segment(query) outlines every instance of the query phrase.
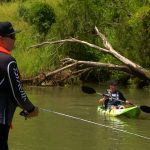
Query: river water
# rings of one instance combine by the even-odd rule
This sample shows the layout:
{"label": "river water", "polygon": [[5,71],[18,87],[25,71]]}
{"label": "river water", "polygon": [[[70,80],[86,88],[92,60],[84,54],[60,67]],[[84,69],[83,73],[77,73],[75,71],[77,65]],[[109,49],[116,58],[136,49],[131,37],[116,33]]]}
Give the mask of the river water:
{"label": "river water", "polygon": [[[113,118],[115,117],[106,117],[101,115],[97,113],[97,110],[99,95],[88,95],[82,92],[79,86],[75,86],[71,87],[60,87],[34,88],[31,87],[26,89],[28,95],[32,102],[45,110],[41,110],[39,115],[37,118],[25,120],[24,118],[18,115],[21,110],[17,109],[13,122],[14,128],[10,131],[10,135],[9,140],[10,150],[136,150],[150,150],[150,114],[142,113],[139,119],[131,119],[123,117]],[[144,104],[150,106],[150,90],[146,89],[142,90],[135,89],[129,88],[131,89],[121,89],[127,99],[129,99],[136,104],[140,105]],[[96,87],[95,85],[95,89],[100,92],[104,91],[104,87]]]}

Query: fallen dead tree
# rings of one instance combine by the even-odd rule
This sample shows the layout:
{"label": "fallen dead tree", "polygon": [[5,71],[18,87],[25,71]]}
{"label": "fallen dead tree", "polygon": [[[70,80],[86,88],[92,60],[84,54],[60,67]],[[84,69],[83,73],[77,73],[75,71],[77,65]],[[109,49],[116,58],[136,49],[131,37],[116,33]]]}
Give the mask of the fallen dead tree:
{"label": "fallen dead tree", "polygon": [[34,48],[39,48],[46,45],[53,44],[62,44],[67,42],[78,43],[84,44],[92,48],[96,49],[100,52],[106,53],[111,55],[117,59],[123,64],[121,65],[106,63],[95,62],[87,61],[80,61],[69,58],[64,58],[66,59],[62,60],[62,64],[61,68],[60,68],[48,73],[41,77],[38,76],[30,80],[31,81],[34,83],[35,80],[37,79],[37,80],[34,85],[40,85],[46,80],[51,78],[65,70],[69,69],[70,70],[74,69],[71,74],[70,76],[74,74],[74,72],[79,72],[79,74],[77,76],[81,75],[84,71],[90,71],[91,69],[98,68],[107,68],[113,70],[117,70],[125,72],[129,74],[145,80],[150,81],[150,70],[148,70],[137,64],[133,62],[127,58],[123,56],[118,52],[115,50],[114,50],[112,46],[104,35],[100,32],[99,31],[97,27],[95,27],[95,32],[102,40],[105,48],[103,48],[97,45],[90,43],[86,41],[80,40],[75,38],[71,38],[67,39],[59,40],[45,42],[29,47],[29,49]]}
{"label": "fallen dead tree", "polygon": [[80,77],[82,74],[90,72],[95,69],[98,68],[106,68],[110,70],[116,70],[125,72],[129,74],[131,74],[131,72],[129,68],[125,66],[117,65],[109,63],[103,63],[87,61],[78,61],[74,59],[70,58],[66,58],[62,60],[61,61],[61,67],[53,71],[46,73],[41,73],[37,76],[31,79],[26,79],[22,80],[24,84],[25,83],[30,84],[30,85],[34,85],[38,86],[43,84],[44,85],[50,84],[50,81],[52,81],[52,85],[58,85],[63,84],[64,81],[70,79],[70,78],[72,79],[78,77]]}

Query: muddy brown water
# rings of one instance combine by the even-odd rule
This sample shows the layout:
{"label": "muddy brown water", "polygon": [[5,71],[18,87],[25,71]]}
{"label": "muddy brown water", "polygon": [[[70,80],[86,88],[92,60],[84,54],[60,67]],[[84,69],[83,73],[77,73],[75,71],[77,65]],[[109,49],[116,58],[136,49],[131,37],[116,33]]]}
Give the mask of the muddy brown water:
{"label": "muddy brown water", "polygon": [[[142,113],[139,119],[131,119],[123,117],[113,118],[115,117],[106,117],[99,114],[96,112],[98,104],[97,101],[100,97],[99,95],[88,95],[82,92],[79,86],[75,86],[71,87],[68,87],[62,87],[34,88],[26,88],[28,95],[33,102],[41,108],[48,110],[49,111],[40,111],[39,117],[32,119],[24,120],[24,118],[18,115],[21,109],[17,109],[13,122],[14,129],[10,131],[10,135],[9,140],[10,150],[150,150],[150,114]],[[144,104],[150,106],[150,90],[146,89],[140,90],[132,88],[122,89],[120,90],[124,93],[125,97],[131,100],[136,104],[140,105]],[[102,92],[105,87],[101,87],[95,86],[95,90]]]}

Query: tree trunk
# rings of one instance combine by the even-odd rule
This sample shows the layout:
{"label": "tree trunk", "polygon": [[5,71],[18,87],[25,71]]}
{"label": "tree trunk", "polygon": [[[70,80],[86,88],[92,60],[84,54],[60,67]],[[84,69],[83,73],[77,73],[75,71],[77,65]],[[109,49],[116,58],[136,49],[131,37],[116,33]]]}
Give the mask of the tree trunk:
{"label": "tree trunk", "polygon": [[[106,53],[111,55],[117,59],[122,62],[123,65],[119,65],[106,63],[93,62],[87,61],[79,61],[71,59],[70,60],[68,59],[69,62],[74,62],[70,64],[69,65],[71,66],[66,66],[66,68],[61,68],[63,69],[70,68],[78,64],[78,65],[81,64],[87,65],[87,67],[100,67],[113,69],[123,71],[125,72],[133,75],[140,78],[140,79],[144,79],[150,81],[150,70],[148,70],[137,64],[133,62],[127,58],[123,56],[115,50],[114,50],[112,46],[103,34],[95,27],[95,32],[102,40],[105,48],[103,48],[97,45],[90,43],[89,42],[80,40],[75,38],[66,39],[62,40],[52,41],[45,42],[29,47],[29,49],[34,48],[38,48],[44,46],[44,45],[55,44],[63,43],[68,42],[79,43],[84,44],[95,49],[99,50],[99,52],[101,52]],[[56,70],[56,72],[58,71],[60,70]],[[48,76],[52,74],[50,72],[50,74]]]}

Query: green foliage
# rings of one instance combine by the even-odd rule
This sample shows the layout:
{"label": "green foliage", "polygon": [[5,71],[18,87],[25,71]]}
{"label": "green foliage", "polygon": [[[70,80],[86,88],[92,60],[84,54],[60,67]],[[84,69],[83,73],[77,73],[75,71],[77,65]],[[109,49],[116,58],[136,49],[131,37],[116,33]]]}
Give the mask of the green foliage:
{"label": "green foliage", "polygon": [[23,5],[22,4],[19,8],[19,16],[25,18],[23,19],[34,27],[35,31],[37,31],[40,36],[41,38],[42,36],[42,40],[44,40],[53,23],[55,23],[56,19],[55,21],[55,14],[53,8],[49,5],[45,3],[44,3],[39,2],[37,3],[32,4],[30,8],[27,8]]}
{"label": "green foliage", "polygon": [[19,17],[23,18],[24,20],[24,21],[28,22],[29,11],[30,10],[26,7],[21,3],[20,2],[18,9],[18,13]]}
{"label": "green foliage", "polygon": [[[128,45],[129,46],[131,46],[135,48],[137,57],[138,60],[135,61],[137,61],[142,65],[148,68],[150,68],[150,50],[149,52],[150,44],[150,7],[148,6],[144,6],[137,9],[137,10],[135,14],[133,15],[129,21],[129,25],[132,30],[130,31],[133,36],[133,37],[131,41],[133,42]],[[133,56],[135,53],[135,51],[133,51]]]}
{"label": "green foliage", "polygon": [[[16,50],[15,54],[18,59],[22,72],[24,72],[29,76],[34,75],[44,68],[49,68],[56,63],[49,62],[54,58],[51,53],[55,47],[48,47],[40,49],[39,51],[33,49],[30,53],[24,50],[29,46],[36,43],[37,34],[43,35],[43,39],[48,38],[62,39],[70,37],[75,37],[89,42],[94,43],[102,47],[103,46],[100,39],[94,34],[93,29],[95,24],[101,32],[104,33],[114,48],[126,57],[147,68],[150,69],[150,25],[150,0],[78,0],[36,0],[36,2],[32,0],[22,0],[22,4],[19,0],[14,2],[8,3],[3,3],[0,8],[0,20],[9,20],[18,27],[24,30],[20,35],[18,34],[17,40],[19,39]],[[96,50],[92,49],[87,46],[79,44],[71,43],[66,43],[59,49],[59,53],[57,54],[56,59],[57,61],[59,56],[63,57],[68,56],[76,59],[83,60],[88,60],[105,62],[117,64],[121,63],[111,56],[100,53]],[[99,74],[101,78],[102,77],[110,77],[109,74],[114,78],[121,79],[127,75],[116,72],[112,73],[108,71],[104,72],[104,70],[99,70],[94,72],[95,76]],[[53,8],[51,15],[49,16],[50,12],[48,11],[49,3]],[[24,54],[20,54],[20,50],[23,49],[24,51],[21,51]],[[19,5],[19,9],[17,9],[18,3]],[[17,15],[19,11],[19,19]],[[21,16],[24,19],[20,19]],[[51,20],[51,23],[47,22]],[[22,62],[22,59],[26,61]],[[21,37],[22,33],[24,35]],[[51,32],[48,31],[51,29]]]}
{"label": "green foliage", "polygon": [[11,2],[11,0],[0,0],[1,3],[6,2]]}
{"label": "green foliage", "polygon": [[118,26],[116,32],[116,40],[118,40],[120,42],[117,47],[120,47],[124,55],[136,62],[145,67],[150,67],[150,54],[149,50],[150,46],[150,35],[149,31],[150,17],[150,9],[149,5],[145,4],[147,5],[140,5],[140,7],[133,8],[129,7],[128,10],[130,11],[131,15],[128,19],[127,17],[122,23],[121,21],[121,27]]}
{"label": "green foliage", "polygon": [[[71,37],[79,37],[84,40],[97,44],[101,46],[102,45],[97,38],[92,32],[95,25],[104,33],[114,48],[120,52],[121,54],[138,63],[144,67],[150,68],[150,54],[149,47],[150,49],[149,23],[150,19],[149,14],[150,5],[148,0],[139,1],[132,0],[130,1],[126,0],[122,1],[106,0],[82,0],[84,1],[76,0],[77,1],[71,0],[64,0],[60,6],[60,7],[63,12],[59,19],[58,33],[59,33],[61,38]],[[118,61],[109,55],[101,54],[97,53],[96,57],[93,57],[96,51],[85,46],[80,46],[77,44],[67,44],[62,51],[63,53],[68,55],[73,58],[85,60],[92,60],[97,61],[98,59],[103,62],[116,63],[118,64]],[[116,72],[115,71],[115,75],[111,76],[118,79],[127,75]],[[86,52],[86,54],[83,53]]]}
{"label": "green foliage", "polygon": [[54,10],[49,5],[42,3],[38,3],[36,4],[31,7],[31,11],[29,15],[29,20],[30,24],[33,24],[36,28],[36,29],[40,34],[44,34],[44,36],[47,35],[48,32],[52,24],[55,23],[55,17]]}
{"label": "green foliage", "polygon": [[[59,25],[58,26],[58,32],[61,38],[72,37],[80,37],[80,39],[86,40],[92,43],[96,43],[97,41],[96,37],[93,33],[94,26],[101,22],[100,21],[98,18],[100,18],[101,14],[94,9],[99,7],[96,6],[98,1],[90,0],[92,1],[87,0],[83,1],[77,0],[76,1],[72,0],[65,0],[61,3],[60,7],[61,11],[62,9],[63,11],[58,21]],[[64,55],[67,55],[76,59],[89,60],[99,61],[101,55],[95,50],[92,49],[86,46],[78,44],[66,44],[62,51]]]}

